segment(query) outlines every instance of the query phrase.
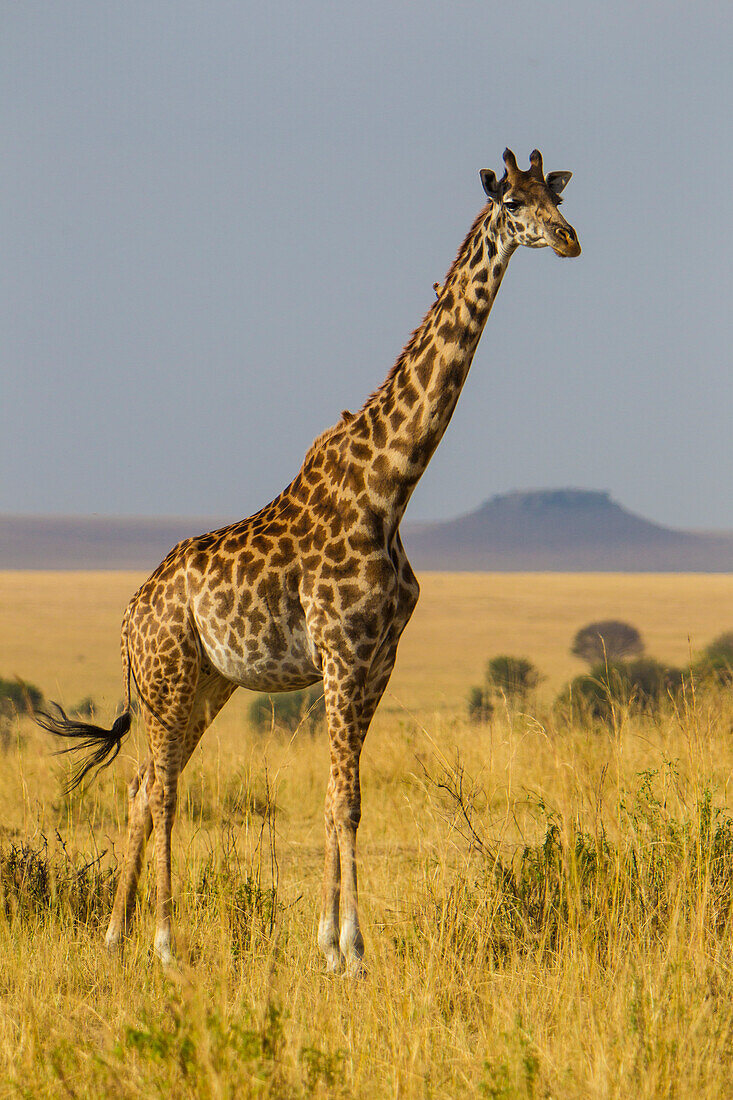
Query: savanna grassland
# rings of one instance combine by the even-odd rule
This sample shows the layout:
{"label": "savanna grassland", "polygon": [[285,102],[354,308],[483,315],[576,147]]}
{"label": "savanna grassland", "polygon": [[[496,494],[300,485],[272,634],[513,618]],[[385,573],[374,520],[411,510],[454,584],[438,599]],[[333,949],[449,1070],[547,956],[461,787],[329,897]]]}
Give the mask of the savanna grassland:
{"label": "savanna grassland", "polygon": [[[402,642],[395,675],[365,745],[362,767],[363,818],[359,835],[361,911],[369,970],[363,981],[326,977],[315,943],[322,857],[322,805],[328,766],[325,734],[250,729],[247,694],[237,692],[205,737],[183,776],[174,844],[178,971],[165,973],[152,958],[152,874],[144,871],[135,927],[121,957],[109,956],[101,945],[125,834],[126,786],[146,748],[138,722],[115,764],[84,793],[62,794],[69,764],[26,716],[6,721],[0,740],[0,1096],[52,1097],[733,1097],[733,701],[729,687],[695,684],[648,715],[617,706],[608,722],[580,720],[551,706],[561,686],[585,667],[568,653],[573,633],[588,621],[614,617],[639,627],[651,655],[680,666],[733,622],[733,577],[724,575],[424,575],[421,601]],[[0,677],[20,676],[70,708],[91,696],[98,721],[110,723],[122,694],[117,638],[122,610],[141,578],[132,574],[0,573]],[[487,725],[467,721],[465,699],[489,658],[503,652],[529,657],[546,677],[522,706],[500,701]]]}

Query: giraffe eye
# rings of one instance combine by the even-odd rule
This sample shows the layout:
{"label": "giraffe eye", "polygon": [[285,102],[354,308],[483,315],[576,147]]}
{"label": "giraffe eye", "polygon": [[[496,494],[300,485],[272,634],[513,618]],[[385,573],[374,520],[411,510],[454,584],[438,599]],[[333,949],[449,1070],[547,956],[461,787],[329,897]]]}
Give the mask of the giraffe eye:
{"label": "giraffe eye", "polygon": [[504,200],[504,207],[510,211],[516,211],[521,207],[522,203],[517,200]]}

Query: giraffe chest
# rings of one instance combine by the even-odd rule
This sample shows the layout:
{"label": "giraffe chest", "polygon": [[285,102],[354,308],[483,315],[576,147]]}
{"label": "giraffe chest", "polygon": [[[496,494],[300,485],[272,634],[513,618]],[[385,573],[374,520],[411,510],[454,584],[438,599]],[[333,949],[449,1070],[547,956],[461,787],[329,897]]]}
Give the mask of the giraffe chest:
{"label": "giraffe chest", "polygon": [[272,586],[258,598],[249,591],[233,594],[230,601],[212,601],[203,593],[193,600],[193,615],[203,649],[214,666],[223,676],[242,687],[259,691],[284,691],[308,686],[321,678],[320,660],[309,636],[302,607],[281,588]]}

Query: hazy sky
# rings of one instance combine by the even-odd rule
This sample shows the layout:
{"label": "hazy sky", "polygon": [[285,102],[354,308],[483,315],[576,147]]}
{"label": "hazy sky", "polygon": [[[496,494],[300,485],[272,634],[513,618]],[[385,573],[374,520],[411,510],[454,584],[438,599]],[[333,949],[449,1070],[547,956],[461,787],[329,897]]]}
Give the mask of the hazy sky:
{"label": "hazy sky", "polygon": [[625,506],[662,522],[681,527],[733,528],[731,400],[731,181],[733,174],[730,4],[629,2],[324,2],[29,2],[3,4],[0,67],[4,191],[0,512],[245,516],[267,502],[293,477],[312,438],[378,386],[425,310],[483,200],[478,169],[499,168],[507,143],[524,167],[533,146],[542,149],[547,170],[572,169],[563,212],[578,231],[584,254],[575,262],[523,249],[513,257],[453,421],[409,508],[407,519],[443,518],[467,511],[494,493],[519,488],[575,486],[610,490]]}

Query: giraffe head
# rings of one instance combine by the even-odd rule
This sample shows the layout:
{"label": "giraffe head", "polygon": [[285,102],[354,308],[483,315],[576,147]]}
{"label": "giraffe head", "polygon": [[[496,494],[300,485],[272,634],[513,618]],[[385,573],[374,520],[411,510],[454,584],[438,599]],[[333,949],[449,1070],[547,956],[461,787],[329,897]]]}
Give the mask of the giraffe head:
{"label": "giraffe head", "polygon": [[507,148],[504,153],[505,172],[500,181],[492,170],[482,170],[480,174],[483,186],[489,201],[497,206],[509,238],[517,245],[539,248],[549,246],[561,257],[576,257],[582,252],[575,231],[559,212],[560,195],[573,174],[567,171],[544,173],[541,153],[535,149],[530,156],[530,168],[526,172],[519,169],[513,152]]}

